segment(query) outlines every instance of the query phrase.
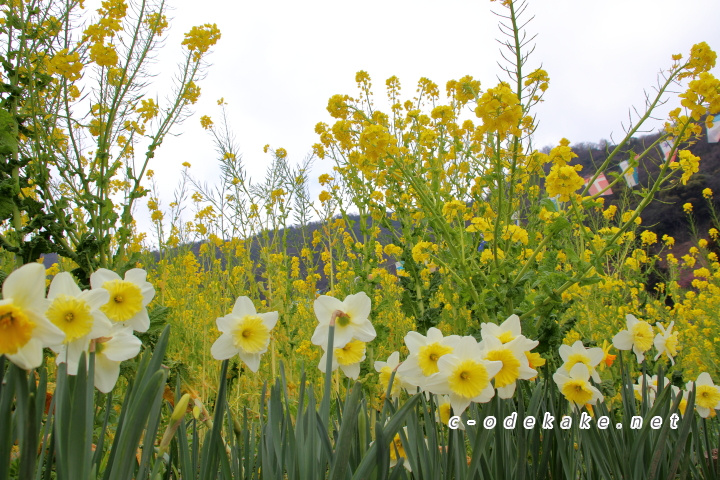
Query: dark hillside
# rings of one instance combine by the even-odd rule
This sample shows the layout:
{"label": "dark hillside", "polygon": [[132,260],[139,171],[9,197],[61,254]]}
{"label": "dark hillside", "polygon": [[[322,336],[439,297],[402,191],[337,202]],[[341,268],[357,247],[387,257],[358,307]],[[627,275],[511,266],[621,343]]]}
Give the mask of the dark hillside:
{"label": "dark hillside", "polygon": [[[720,143],[708,143],[704,135],[695,144],[682,146],[700,158],[699,171],[690,178],[686,185],[678,181],[673,183],[672,188],[666,188],[659,193],[656,198],[642,214],[643,227],[656,232],[673,236],[680,243],[690,240],[690,233],[686,216],[681,206],[688,202],[692,203],[694,215],[700,234],[706,233],[711,226],[707,201],[702,195],[703,189],[710,188],[715,195],[713,201],[716,209],[720,210]],[[632,197],[633,192],[639,192],[641,188],[649,186],[658,174],[664,156],[660,148],[656,148],[653,154],[645,157],[637,169],[639,184],[630,190],[623,179],[613,188],[613,194],[605,197],[607,205],[618,204],[627,196],[631,205],[637,205],[641,199],[636,196]],[[584,177],[592,176],[598,167],[604,162],[616,145],[577,144],[571,146],[578,157],[576,161],[584,167],[581,173]],[[620,174],[619,163],[641,152],[659,138],[659,133],[631,140],[622,153],[612,160],[609,169],[608,181],[613,181],[612,173]],[[680,170],[675,177],[680,179]]]}
{"label": "dark hillside", "polygon": [[[682,208],[683,203],[689,202],[693,204],[695,218],[700,235],[707,238],[707,231],[712,226],[706,200],[702,195],[703,188],[713,189],[715,209],[720,210],[720,143],[709,144],[704,136],[691,146],[683,146],[701,158],[698,172],[684,185],[678,181],[670,188],[664,189],[642,214],[642,227],[660,234],[669,234],[677,240],[676,255],[687,253],[691,238],[687,218]],[[260,244],[284,243],[287,255],[298,256],[303,246],[310,245],[314,231],[323,227],[323,223],[315,222],[302,227],[293,226],[274,232],[267,232],[264,238],[256,237],[250,242],[251,256],[256,263],[260,258]],[[630,190],[623,179],[613,187],[613,194],[605,196],[606,207],[612,204],[624,204],[637,205],[641,198],[633,194],[648,186],[658,173],[664,155],[659,147],[653,154],[645,157],[638,167],[639,184]],[[601,141],[601,144],[581,143],[570,146],[579,157],[574,161],[583,165],[582,177],[592,176],[616,146]],[[659,137],[659,133],[632,139],[621,154],[613,159],[607,172],[608,180],[612,181],[613,172],[620,174],[619,163],[644,150],[645,146],[652,145]],[[356,238],[362,238],[360,219],[357,215],[348,215]],[[382,243],[390,242],[391,233],[383,227],[380,237]],[[315,253],[319,273],[324,269],[319,252]],[[43,260],[48,267],[56,261],[56,256],[50,255]],[[327,283],[325,277],[317,284],[321,291],[327,291]],[[199,254],[200,242],[189,246],[194,253]],[[399,228],[396,222],[391,222],[392,228]],[[395,268],[387,261],[386,268]],[[258,282],[263,280],[258,272]],[[680,171],[675,176],[680,179]]]}

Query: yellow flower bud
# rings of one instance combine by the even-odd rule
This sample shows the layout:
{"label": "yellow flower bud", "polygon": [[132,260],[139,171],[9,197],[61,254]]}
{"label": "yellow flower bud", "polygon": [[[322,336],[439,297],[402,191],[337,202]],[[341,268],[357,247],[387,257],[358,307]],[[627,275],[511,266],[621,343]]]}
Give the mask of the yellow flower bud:
{"label": "yellow flower bud", "polygon": [[185,393],[177,403],[174,409],[170,419],[171,424],[179,421],[184,415],[186,411],[191,397],[189,393]]}

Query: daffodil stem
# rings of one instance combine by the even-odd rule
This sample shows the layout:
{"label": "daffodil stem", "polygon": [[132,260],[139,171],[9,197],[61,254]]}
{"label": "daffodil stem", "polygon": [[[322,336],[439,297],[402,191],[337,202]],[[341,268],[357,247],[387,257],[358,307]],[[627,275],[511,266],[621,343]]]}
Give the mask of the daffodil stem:
{"label": "daffodil stem", "polygon": [[332,362],[334,347],[335,315],[331,319],[328,334],[328,341],[326,359],[326,367],[325,376],[324,395],[321,404],[322,419],[326,428],[329,424],[329,412],[331,392],[332,372]]}

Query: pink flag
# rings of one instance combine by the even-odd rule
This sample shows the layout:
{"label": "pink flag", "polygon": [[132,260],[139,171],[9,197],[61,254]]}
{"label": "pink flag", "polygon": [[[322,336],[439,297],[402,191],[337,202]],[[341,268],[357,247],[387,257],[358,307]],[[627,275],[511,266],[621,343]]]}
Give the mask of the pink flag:
{"label": "pink flag", "polygon": [[[673,142],[669,141],[665,141],[660,144],[660,147],[663,153],[665,160],[668,160],[669,155],[672,150],[673,144]],[[677,153],[677,149],[675,153],[673,156],[672,161],[676,161]]]}
{"label": "pink flag", "polygon": [[[587,192],[591,195],[596,195],[603,191],[601,196],[610,195],[613,193],[612,189],[608,188],[604,191],[603,190],[608,187],[609,183],[607,179],[602,172],[595,180]],[[586,185],[589,182],[590,178],[585,178]]]}

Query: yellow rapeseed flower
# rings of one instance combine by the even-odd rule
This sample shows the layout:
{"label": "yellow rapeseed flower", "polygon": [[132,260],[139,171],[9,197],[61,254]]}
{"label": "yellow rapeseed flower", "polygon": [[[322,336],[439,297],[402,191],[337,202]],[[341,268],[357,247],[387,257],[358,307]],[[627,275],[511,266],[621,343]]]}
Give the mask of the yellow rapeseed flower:
{"label": "yellow rapeseed flower", "polygon": [[497,87],[490,89],[479,99],[475,112],[478,117],[482,119],[483,123],[478,129],[478,133],[498,133],[502,138],[510,134],[520,136],[521,132],[518,126],[522,117],[522,107],[517,96],[506,82],[501,82]]}
{"label": "yellow rapeseed flower", "polygon": [[80,74],[84,65],[80,61],[79,52],[68,53],[68,49],[62,49],[55,54],[49,61],[48,66],[48,73],[61,75],[71,81],[78,80],[81,76]]}
{"label": "yellow rapeseed flower", "polygon": [[212,120],[209,116],[205,115],[200,117],[200,121],[202,128],[207,130],[208,129],[212,128],[213,124]]}
{"label": "yellow rapeseed flower", "polygon": [[118,55],[113,45],[107,45],[99,42],[94,44],[90,48],[90,60],[94,62],[99,66],[104,67],[114,67],[118,62]]}
{"label": "yellow rapeseed flower", "polygon": [[194,52],[193,58],[195,61],[199,61],[201,57],[211,46],[215,45],[220,38],[221,34],[216,24],[206,24],[201,26],[195,26],[191,28],[190,32],[185,33],[185,38],[181,44],[187,46],[189,51]]}
{"label": "yellow rapeseed flower", "polygon": [[652,245],[658,241],[657,234],[651,231],[646,230],[642,232],[640,236],[642,244],[645,245]]}
{"label": "yellow rapeseed flower", "polygon": [[558,196],[560,201],[566,202],[570,199],[570,195],[582,187],[585,183],[582,177],[579,176],[577,172],[582,169],[581,165],[572,166],[566,165],[560,166],[556,164],[551,167],[551,170],[546,179],[546,189],[549,197],[553,197]]}

